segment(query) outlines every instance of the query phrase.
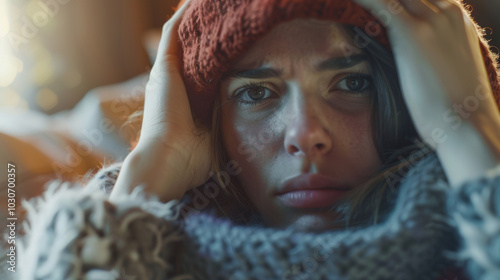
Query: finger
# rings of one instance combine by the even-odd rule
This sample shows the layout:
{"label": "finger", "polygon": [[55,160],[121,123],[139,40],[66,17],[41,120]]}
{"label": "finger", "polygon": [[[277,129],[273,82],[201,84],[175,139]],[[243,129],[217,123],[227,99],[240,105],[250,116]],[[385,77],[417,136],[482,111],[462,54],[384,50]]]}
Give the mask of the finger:
{"label": "finger", "polygon": [[183,4],[163,26],[162,35],[159,43],[158,52],[153,68],[162,64],[157,62],[165,61],[165,56],[171,55],[175,56],[179,56],[180,47],[178,42],[177,33],[178,27],[180,23],[182,16],[187,8],[190,1],[186,0]]}
{"label": "finger", "polygon": [[165,130],[169,129],[173,126],[184,127],[190,127],[191,113],[189,103],[180,69],[181,61],[180,47],[177,33],[179,24],[183,14],[187,8],[189,1],[186,1],[181,7],[164,26],[158,49],[158,53],[151,71],[149,80],[146,88],[143,123],[138,145],[146,138],[161,137]]}
{"label": "finger", "polygon": [[360,5],[371,12],[380,22],[390,30],[403,24],[408,25],[413,23],[413,17],[400,2],[400,0],[351,0]]}
{"label": "finger", "polygon": [[453,7],[450,6],[456,6],[454,7],[459,8],[458,4],[456,1],[452,0],[427,0],[435,6],[442,11],[442,10],[446,10]]}
{"label": "finger", "polygon": [[458,20],[463,21],[464,14],[462,9],[461,4],[460,4],[454,0],[427,0],[430,2],[443,14],[453,21],[452,23],[457,23],[456,21]]}
{"label": "finger", "polygon": [[355,2],[367,9],[370,10],[377,12],[381,11],[385,9],[386,9],[389,4],[390,1],[386,0],[353,0],[353,2]]}
{"label": "finger", "polygon": [[427,0],[400,0],[401,4],[407,9],[409,13],[418,18],[422,19],[426,19],[431,16],[434,16],[440,12],[440,10],[431,2]]}
{"label": "finger", "polygon": [[441,15],[442,15],[446,18],[450,25],[457,28],[461,27],[465,27],[468,32],[474,31],[468,35],[472,35],[477,38],[475,25],[469,14],[463,11],[462,4],[461,4],[454,0],[428,0],[439,9]]}

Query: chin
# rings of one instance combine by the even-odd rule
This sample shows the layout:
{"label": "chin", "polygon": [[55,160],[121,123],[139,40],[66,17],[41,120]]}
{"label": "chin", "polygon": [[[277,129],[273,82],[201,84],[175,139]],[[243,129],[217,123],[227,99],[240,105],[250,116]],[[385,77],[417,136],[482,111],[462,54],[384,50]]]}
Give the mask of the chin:
{"label": "chin", "polygon": [[304,214],[299,216],[292,221],[286,228],[295,230],[299,231],[310,232],[318,232],[336,230],[340,230],[345,229],[345,223],[339,221],[338,215],[329,215],[325,213],[312,213],[310,214]]}

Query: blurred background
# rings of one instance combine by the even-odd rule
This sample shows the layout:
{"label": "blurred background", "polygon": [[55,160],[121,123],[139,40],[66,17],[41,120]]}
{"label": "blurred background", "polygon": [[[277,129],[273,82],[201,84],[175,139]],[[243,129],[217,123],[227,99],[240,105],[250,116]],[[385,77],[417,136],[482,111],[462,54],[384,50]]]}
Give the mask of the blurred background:
{"label": "blurred background", "polygon": [[150,62],[144,46],[149,30],[161,27],[176,6],[178,0],[0,0],[0,107],[16,108],[21,110],[32,109],[50,114],[73,107],[91,88],[123,81],[150,70]]}
{"label": "blurred background", "polygon": [[[145,47],[150,30],[160,28],[179,0],[0,0],[0,108],[13,108],[21,110],[35,110],[50,114],[73,107],[91,88],[121,82],[148,71],[151,65]],[[492,45],[500,47],[500,0],[465,0],[472,6],[474,16],[481,26],[487,27],[488,39],[492,39]]]}

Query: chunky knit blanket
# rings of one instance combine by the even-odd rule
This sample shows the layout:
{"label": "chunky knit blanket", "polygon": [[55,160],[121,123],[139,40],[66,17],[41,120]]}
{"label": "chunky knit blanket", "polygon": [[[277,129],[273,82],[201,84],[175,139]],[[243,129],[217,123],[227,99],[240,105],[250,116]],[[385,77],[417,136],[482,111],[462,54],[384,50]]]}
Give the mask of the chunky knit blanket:
{"label": "chunky knit blanket", "polygon": [[52,280],[85,279],[280,279],[437,279],[440,273],[451,261],[466,264],[472,279],[500,279],[500,167],[455,189],[450,189],[437,156],[431,153],[412,167],[400,185],[395,206],[387,219],[381,224],[345,230],[316,233],[301,232],[291,229],[274,229],[259,225],[239,225],[213,214],[209,210],[185,211],[182,204],[176,201],[161,203],[153,196],[148,196],[138,186],[132,194],[123,196],[115,203],[108,202],[106,193],[112,188],[119,171],[119,165],[112,165],[100,171],[84,188],[66,183],[51,185],[43,197],[24,205],[29,211],[28,220],[30,225],[24,239],[19,264],[20,279],[48,279]]}

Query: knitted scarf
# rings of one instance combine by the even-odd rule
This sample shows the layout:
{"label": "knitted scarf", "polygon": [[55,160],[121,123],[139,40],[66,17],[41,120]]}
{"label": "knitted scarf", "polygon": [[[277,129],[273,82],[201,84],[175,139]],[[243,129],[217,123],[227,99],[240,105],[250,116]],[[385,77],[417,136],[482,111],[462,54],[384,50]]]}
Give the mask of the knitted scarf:
{"label": "knitted scarf", "polygon": [[438,159],[433,152],[413,166],[401,183],[395,206],[387,220],[381,224],[339,231],[328,231],[320,233],[303,232],[290,229],[275,229],[260,225],[237,225],[229,220],[215,216],[208,210],[187,212],[179,202],[160,203],[155,196],[146,196],[139,187],[132,194],[121,196],[114,205],[107,201],[105,191],[109,191],[117,177],[119,169],[117,165],[103,169],[84,188],[55,184],[37,201],[25,204],[29,211],[29,220],[32,230],[25,240],[27,247],[21,254],[23,279],[79,279],[85,275],[86,279],[123,279],[127,276],[136,276],[140,279],[351,279],[436,279],[451,260],[448,253],[456,251],[458,238],[452,220],[445,210],[450,189]]}

